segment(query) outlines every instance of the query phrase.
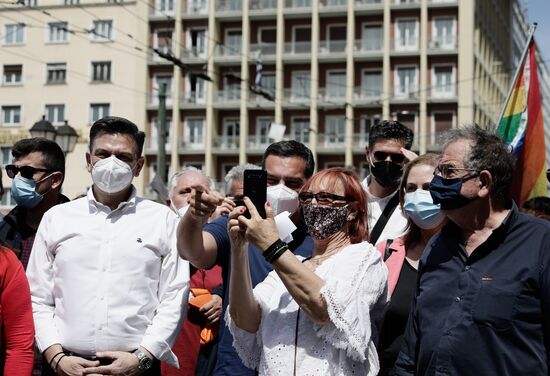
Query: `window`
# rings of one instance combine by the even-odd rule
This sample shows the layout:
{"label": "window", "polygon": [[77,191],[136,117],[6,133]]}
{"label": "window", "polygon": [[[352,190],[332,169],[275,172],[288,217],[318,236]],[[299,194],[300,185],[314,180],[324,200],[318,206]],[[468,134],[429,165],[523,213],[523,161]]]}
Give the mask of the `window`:
{"label": "window", "polygon": [[3,68],[3,84],[6,85],[14,85],[21,84],[22,80],[22,65],[4,65]]}
{"label": "window", "polygon": [[366,115],[361,117],[360,126],[360,137],[361,143],[368,143],[370,131],[370,129],[381,121],[381,115]]}
{"label": "window", "polygon": [[155,6],[156,13],[172,13],[174,10],[174,0],[156,0],[156,8]]}
{"label": "window", "polygon": [[293,28],[293,46],[292,53],[311,53],[311,26],[297,26]]}
{"label": "window", "polygon": [[263,73],[261,77],[261,80],[260,85],[263,91],[268,93],[275,97],[276,85],[276,77],[275,73]]}
{"label": "window", "polygon": [[206,57],[207,49],[207,33],[206,29],[197,29],[190,28],[188,31],[188,42],[187,44],[193,56],[200,57]]}
{"label": "window", "polygon": [[66,79],[66,63],[48,63],[47,66],[47,84],[58,84],[65,83]]}
{"label": "window", "polygon": [[11,152],[13,147],[9,146],[1,146],[0,149],[0,156],[1,160],[0,162],[2,166],[5,166],[9,164],[12,164],[13,160],[13,156]]}
{"label": "window", "polygon": [[370,25],[368,24],[363,26],[362,45],[362,49],[365,51],[381,51],[383,46],[383,32],[382,25]]}
{"label": "window", "polygon": [[56,22],[48,24],[49,29],[48,40],[49,42],[54,43],[66,42],[68,39],[68,22]]}
{"label": "window", "polygon": [[228,77],[226,76],[224,80],[224,92],[223,99],[228,100],[239,100],[240,98],[240,94],[241,84],[240,80],[237,79],[232,77]]}
{"label": "window", "polygon": [[451,49],[456,47],[455,44],[455,25],[456,19],[453,17],[438,17],[433,19],[432,30],[432,40],[429,47],[434,49],[443,48]]}
{"label": "window", "polygon": [[111,79],[111,62],[92,62],[92,80],[95,81],[110,81]]}
{"label": "window", "polygon": [[201,148],[204,147],[204,135],[205,131],[204,120],[203,118],[187,118],[185,121],[184,135],[185,145],[192,147],[197,147]]}
{"label": "window", "polygon": [[9,24],[5,25],[5,30],[3,38],[6,44],[22,44],[24,41],[24,29],[25,25],[22,23],[18,24]]}
{"label": "window", "polygon": [[257,120],[256,137],[257,146],[266,146],[270,143],[268,135],[271,123],[275,120],[272,118],[258,118]]}
{"label": "window", "polygon": [[93,103],[91,104],[90,105],[90,123],[92,124],[96,121],[102,118],[110,115],[110,104],[106,103]]}
{"label": "window", "polygon": [[2,126],[16,126],[20,125],[21,119],[21,106],[2,106]]}
{"label": "window", "polygon": [[346,44],[347,30],[346,25],[338,26],[332,26],[332,25],[328,27],[328,34],[329,38],[328,50],[331,52],[341,52],[345,51]]}
{"label": "window", "polygon": [[310,72],[301,71],[303,72],[292,72],[292,80],[291,84],[292,96],[295,99],[310,99],[310,87],[311,83],[310,76]]}
{"label": "window", "polygon": [[[158,118],[154,118],[151,124],[151,133],[150,131],[151,136],[149,140],[149,147],[154,150],[158,150],[158,127],[159,125]],[[165,149],[170,149],[171,139],[172,120],[170,117],[166,117],[165,122]]]}
{"label": "window", "polygon": [[[172,45],[173,29],[161,29],[159,30],[155,30],[153,36],[154,34],[154,39],[153,43],[155,48],[164,53],[168,54],[172,52]],[[160,61],[164,61],[164,59],[156,54],[153,54],[155,60]]]}
{"label": "window", "polygon": [[292,129],[293,139],[297,141],[301,142],[305,144],[309,143],[310,122],[308,118],[293,118],[292,121]]}
{"label": "window", "polygon": [[258,30],[258,42],[260,49],[261,53],[265,55],[272,55],[276,53],[276,28],[267,27],[263,27]]}
{"label": "window", "polygon": [[346,71],[339,71],[337,72],[327,72],[327,81],[326,83],[327,87],[327,96],[330,98],[345,98],[346,94]]}
{"label": "window", "polygon": [[80,4],[80,0],[64,0],[64,5],[76,5]]}
{"label": "window", "polygon": [[452,97],[455,95],[454,74],[454,66],[448,65],[450,66],[434,66],[432,76],[432,96],[445,97]]}
{"label": "window", "polygon": [[382,71],[363,71],[363,78],[361,92],[361,97],[380,97],[382,93]]}
{"label": "window", "polygon": [[238,148],[239,145],[240,127],[239,119],[225,119],[223,126],[223,136],[222,143],[223,147]]}
{"label": "window", "polygon": [[343,144],[345,139],[345,117],[341,116],[331,116],[326,118],[327,122],[326,123],[326,132],[325,143],[326,145],[339,144]]}
{"label": "window", "polygon": [[206,0],[191,0],[187,1],[187,9],[188,13],[206,13],[208,9],[208,1]]}
{"label": "window", "polygon": [[416,19],[412,19],[410,20],[397,20],[396,27],[395,46],[397,50],[413,50],[418,48],[418,24]]}
{"label": "window", "polygon": [[394,91],[395,89],[395,96],[404,98],[416,97],[417,91],[417,71],[416,67],[397,67],[396,71],[395,84]]}
{"label": "window", "polygon": [[154,75],[153,90],[154,102],[158,104],[158,96],[160,92],[162,85],[165,84],[166,86],[166,104],[171,104],[172,84],[172,75]]}
{"label": "window", "polygon": [[92,32],[93,36],[93,40],[98,41],[103,41],[112,40],[112,20],[97,20],[93,22],[93,28]]}
{"label": "window", "polygon": [[226,51],[226,55],[238,55],[241,53],[242,41],[242,30],[226,30],[225,43]]}
{"label": "window", "polygon": [[46,105],[45,108],[46,119],[54,125],[60,125],[64,124],[65,118],[64,109],[64,105],[61,105],[57,104],[55,105]]}
{"label": "window", "polygon": [[205,81],[194,74],[190,73],[187,76],[187,85],[186,97],[190,103],[204,103],[206,96],[206,90]]}
{"label": "window", "polygon": [[445,132],[455,127],[455,114],[452,112],[433,112],[432,115],[432,124],[430,138],[431,144],[434,145],[438,144],[438,138]]}

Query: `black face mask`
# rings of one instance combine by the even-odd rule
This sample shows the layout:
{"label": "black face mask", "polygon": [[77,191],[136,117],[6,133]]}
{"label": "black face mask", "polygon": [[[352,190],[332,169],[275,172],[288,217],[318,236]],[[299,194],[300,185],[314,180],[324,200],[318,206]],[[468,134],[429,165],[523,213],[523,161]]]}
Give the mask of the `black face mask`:
{"label": "black face mask", "polygon": [[402,176],[403,171],[403,167],[399,164],[389,161],[378,161],[371,164],[370,169],[371,173],[375,178],[378,183],[383,187],[389,187],[396,184]]}
{"label": "black face mask", "polygon": [[434,204],[440,204],[441,210],[450,210],[460,208],[474,200],[472,198],[468,198],[461,195],[461,189],[463,182],[464,182],[479,175],[474,175],[464,178],[453,178],[445,179],[438,175],[434,175],[429,188]]}

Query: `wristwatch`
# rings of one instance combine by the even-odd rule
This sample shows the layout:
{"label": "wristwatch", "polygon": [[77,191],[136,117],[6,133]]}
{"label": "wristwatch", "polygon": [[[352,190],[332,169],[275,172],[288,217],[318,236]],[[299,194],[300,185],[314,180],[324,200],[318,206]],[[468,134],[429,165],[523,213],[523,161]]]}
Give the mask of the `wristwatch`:
{"label": "wristwatch", "polygon": [[138,368],[139,370],[144,371],[149,370],[152,366],[154,361],[143,352],[138,349],[133,352],[133,353],[138,359]]}

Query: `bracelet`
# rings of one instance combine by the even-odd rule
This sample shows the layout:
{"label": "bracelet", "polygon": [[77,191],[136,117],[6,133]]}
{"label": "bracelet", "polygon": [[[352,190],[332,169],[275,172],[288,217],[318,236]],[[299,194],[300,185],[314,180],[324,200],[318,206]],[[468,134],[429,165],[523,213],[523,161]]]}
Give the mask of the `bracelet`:
{"label": "bracelet", "polygon": [[267,262],[272,263],[280,257],[284,253],[288,250],[288,244],[287,244],[283,241],[279,239],[278,239],[272,244],[264,251],[263,255]]}
{"label": "bracelet", "polygon": [[67,356],[67,354],[63,354],[58,360],[56,364],[56,366],[54,372],[56,375],[57,373],[58,367],[60,362],[63,358]]}
{"label": "bracelet", "polygon": [[289,250],[288,246],[285,244],[286,245],[278,249],[277,250],[271,257],[268,261],[272,264],[284,253]]}
{"label": "bracelet", "polygon": [[51,369],[53,369],[52,364],[56,357],[61,354],[64,354],[64,351],[59,351],[61,352],[56,353],[51,359],[49,363],[50,370]]}
{"label": "bracelet", "polygon": [[278,239],[268,247],[263,253],[264,258],[269,262],[273,255],[282,247],[287,247],[286,243],[279,239]]}

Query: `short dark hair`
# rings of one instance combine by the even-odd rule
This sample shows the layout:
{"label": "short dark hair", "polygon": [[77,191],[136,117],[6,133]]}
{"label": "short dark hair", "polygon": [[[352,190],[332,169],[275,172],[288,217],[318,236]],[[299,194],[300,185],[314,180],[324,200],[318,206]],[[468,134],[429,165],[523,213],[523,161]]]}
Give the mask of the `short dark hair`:
{"label": "short dark hair", "polygon": [[283,157],[298,157],[303,159],[306,163],[306,169],[304,173],[306,178],[310,178],[313,174],[315,167],[315,162],[311,150],[302,143],[294,140],[286,140],[273,143],[265,150],[262,160],[261,166],[265,169],[265,162],[268,156],[273,155]]}
{"label": "short dark hair", "polygon": [[379,140],[396,140],[403,143],[404,147],[409,150],[411,149],[413,143],[414,135],[413,131],[398,121],[383,120],[379,123],[374,125],[370,130],[368,144],[371,150]]}
{"label": "short dark hair", "polygon": [[65,174],[65,156],[61,148],[56,142],[40,137],[36,137],[34,138],[22,139],[14,144],[11,152],[15,160],[17,160],[34,152],[40,152],[43,156],[43,160],[42,162],[45,168],[54,171],[59,171]]}
{"label": "short dark hair", "polygon": [[110,116],[98,120],[91,126],[89,140],[89,147],[91,152],[92,146],[96,138],[105,134],[121,134],[130,136],[134,141],[136,145],[136,154],[138,158],[142,155],[145,138],[145,133],[139,130],[137,126],[132,122],[122,117]]}
{"label": "short dark hair", "polygon": [[550,198],[545,196],[537,196],[539,197],[534,197],[526,201],[523,205],[523,209],[540,213],[550,216]]}
{"label": "short dark hair", "polygon": [[497,199],[507,201],[512,183],[515,163],[511,147],[506,144],[496,135],[484,130],[476,124],[472,124],[461,128],[452,129],[446,133],[444,149],[451,143],[462,140],[466,140],[470,142],[471,149],[464,161],[464,167],[470,169],[479,171],[486,170],[491,173],[493,181],[493,189],[492,196]]}

